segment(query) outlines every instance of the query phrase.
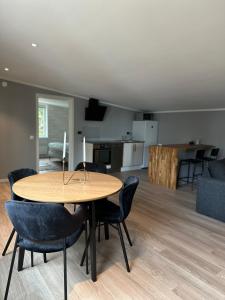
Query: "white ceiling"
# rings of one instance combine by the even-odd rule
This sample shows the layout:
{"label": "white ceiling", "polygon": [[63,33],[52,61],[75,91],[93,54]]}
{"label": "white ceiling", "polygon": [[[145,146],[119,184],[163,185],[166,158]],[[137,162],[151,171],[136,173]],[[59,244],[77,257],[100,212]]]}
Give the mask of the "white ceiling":
{"label": "white ceiling", "polygon": [[[44,86],[71,94],[80,95],[86,97],[93,96],[112,103],[144,110],[169,110],[218,108],[225,107],[225,0],[219,0],[78,0],[40,0],[36,1],[26,0],[0,0],[0,76],[7,79],[11,79]],[[39,47],[35,48],[31,47],[32,42],[38,43]],[[5,66],[10,67],[10,72],[2,71]]]}

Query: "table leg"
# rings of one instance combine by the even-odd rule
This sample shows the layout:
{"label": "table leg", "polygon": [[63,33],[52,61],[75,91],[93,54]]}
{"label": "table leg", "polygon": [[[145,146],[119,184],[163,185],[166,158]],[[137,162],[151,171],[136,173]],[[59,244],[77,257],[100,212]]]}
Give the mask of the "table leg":
{"label": "table leg", "polygon": [[90,238],[91,236],[90,243],[90,249],[91,267],[91,277],[93,282],[95,282],[97,280],[96,269],[96,238],[95,234],[96,228],[95,211],[95,204],[93,200],[91,203],[91,214],[90,231]]}

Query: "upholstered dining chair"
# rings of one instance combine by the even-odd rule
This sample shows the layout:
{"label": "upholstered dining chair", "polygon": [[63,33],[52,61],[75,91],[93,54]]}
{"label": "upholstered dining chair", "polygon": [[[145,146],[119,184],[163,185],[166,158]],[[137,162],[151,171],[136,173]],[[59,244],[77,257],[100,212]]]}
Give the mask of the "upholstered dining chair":
{"label": "upholstered dining chair", "polygon": [[[13,184],[19,180],[29,176],[35,175],[38,173],[34,170],[29,168],[23,168],[11,172],[8,174],[8,178],[10,186],[11,194],[11,199],[14,200],[23,201],[24,199],[20,197],[13,192]],[[10,244],[15,233],[15,229],[13,228],[11,233],[6,244],[4,249],[2,253],[2,256],[5,256],[6,253]],[[33,267],[33,251],[31,254],[31,264]]]}
{"label": "upholstered dining chair", "polygon": [[[129,214],[131,209],[133,200],[137,187],[139,183],[139,178],[135,176],[129,176],[125,181],[122,189],[119,194],[119,205],[116,204],[108,200],[100,200],[96,201],[96,220],[101,223],[108,224],[118,231],[125,261],[126,267],[128,272],[130,272],[130,268],[129,265],[125,246],[121,226],[120,224],[122,223],[130,246],[132,246],[132,244],[127,227],[126,226],[125,221]],[[81,262],[81,266],[83,264],[86,252],[84,252]],[[87,247],[89,244],[89,238],[88,241]]]}
{"label": "upholstered dining chair", "polygon": [[64,271],[64,299],[67,299],[67,254],[66,249],[72,246],[79,238],[84,228],[86,216],[86,208],[80,207],[76,210],[75,214],[71,214],[65,207],[59,204],[42,203],[34,202],[12,201],[8,201],[5,205],[10,219],[14,227],[17,234],[13,252],[5,294],[4,300],[7,300],[17,247],[21,249],[42,253],[49,253],[63,251]]}

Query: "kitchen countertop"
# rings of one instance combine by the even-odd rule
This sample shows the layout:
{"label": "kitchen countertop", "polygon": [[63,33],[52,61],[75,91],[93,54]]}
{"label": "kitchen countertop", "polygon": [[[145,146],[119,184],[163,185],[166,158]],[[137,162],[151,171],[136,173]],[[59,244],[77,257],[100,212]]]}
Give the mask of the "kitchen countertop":
{"label": "kitchen countertop", "polygon": [[123,143],[121,144],[126,143],[144,143],[144,141],[132,140],[95,140],[90,139],[90,140],[85,141],[88,143],[95,144],[104,144],[108,143],[106,144]]}
{"label": "kitchen countertop", "polygon": [[182,151],[192,151],[200,149],[205,149],[207,150],[212,148],[215,147],[211,145],[199,144],[167,144],[161,145],[163,144],[159,144],[157,145],[153,145],[149,147],[154,147],[167,148],[176,149]]}

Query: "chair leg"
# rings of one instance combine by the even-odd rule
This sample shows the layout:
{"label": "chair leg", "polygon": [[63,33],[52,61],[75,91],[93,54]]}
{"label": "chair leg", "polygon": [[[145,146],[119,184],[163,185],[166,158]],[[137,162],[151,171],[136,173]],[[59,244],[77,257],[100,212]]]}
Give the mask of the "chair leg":
{"label": "chair leg", "polygon": [[6,289],[5,291],[4,300],[7,300],[8,296],[9,289],[11,280],[12,273],[15,260],[15,257],[17,248],[18,238],[18,233],[17,235],[14,247],[11,263],[8,277]]}
{"label": "chair leg", "polygon": [[181,162],[179,162],[177,175],[176,184],[177,189],[179,185],[179,178],[181,167]]}
{"label": "chair leg", "polygon": [[202,168],[201,177],[204,171],[204,159],[202,162]]}
{"label": "chair leg", "polygon": [[67,263],[66,248],[66,240],[64,240],[63,258],[64,262],[64,300],[67,300]]}
{"label": "chair leg", "polygon": [[23,263],[24,259],[25,249],[23,248],[19,248],[18,263],[18,271],[21,271],[23,268]]}
{"label": "chair leg", "polygon": [[43,253],[43,257],[44,263],[47,263],[47,257],[46,253]]}
{"label": "chair leg", "polygon": [[88,228],[88,224],[86,219],[85,224],[85,243],[86,247],[85,251],[86,263],[86,274],[89,274],[88,263],[88,230],[87,232]]}
{"label": "chair leg", "polygon": [[5,256],[7,250],[10,244],[15,233],[15,229],[13,228],[11,233],[9,237],[5,247],[2,253],[2,256]]}
{"label": "chair leg", "polygon": [[193,192],[194,184],[195,174],[196,168],[196,164],[194,164],[192,178],[192,190]]}
{"label": "chair leg", "polygon": [[130,245],[131,247],[132,245],[132,244],[129,234],[127,227],[125,223],[125,221],[122,222],[124,229],[124,230],[126,234],[128,241]]}
{"label": "chair leg", "polygon": [[35,266],[34,265],[33,252],[32,250],[31,252],[31,267]]}
{"label": "chair leg", "polygon": [[104,223],[105,239],[105,240],[109,240],[109,225],[106,223]]}
{"label": "chair leg", "polygon": [[122,248],[125,261],[127,270],[127,272],[130,272],[129,263],[128,265],[128,260],[126,252],[126,250],[125,246],[122,232],[120,224],[117,224],[118,231],[120,238]]}
{"label": "chair leg", "polygon": [[188,163],[188,171],[187,184],[189,183],[190,171],[190,165],[191,165],[189,161]]}
{"label": "chair leg", "polygon": [[83,266],[86,255],[86,253],[88,253],[87,249],[88,249],[90,242],[90,234],[87,240],[87,243],[86,243],[84,251],[82,257],[80,264],[80,266]]}

